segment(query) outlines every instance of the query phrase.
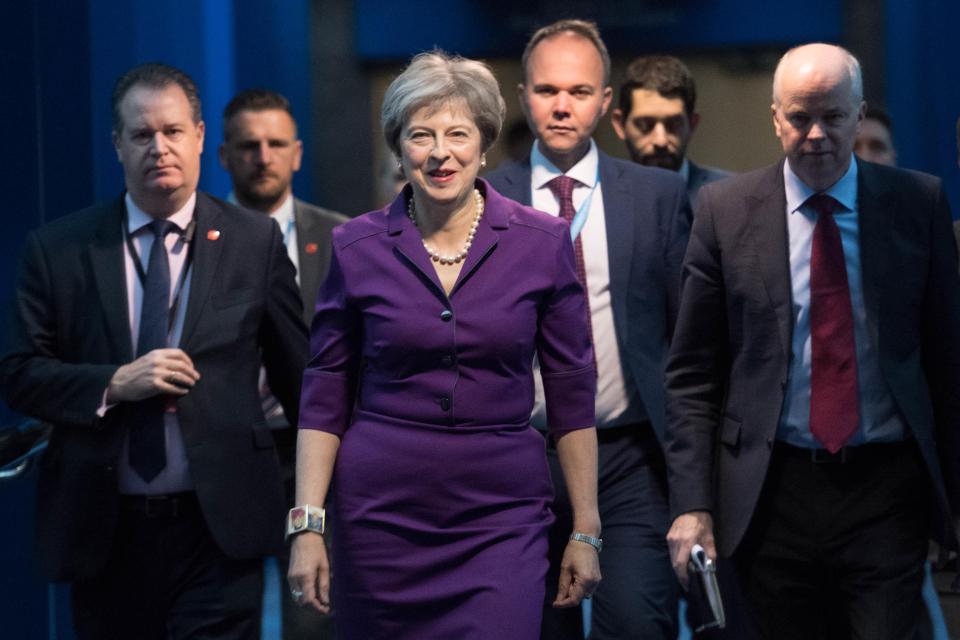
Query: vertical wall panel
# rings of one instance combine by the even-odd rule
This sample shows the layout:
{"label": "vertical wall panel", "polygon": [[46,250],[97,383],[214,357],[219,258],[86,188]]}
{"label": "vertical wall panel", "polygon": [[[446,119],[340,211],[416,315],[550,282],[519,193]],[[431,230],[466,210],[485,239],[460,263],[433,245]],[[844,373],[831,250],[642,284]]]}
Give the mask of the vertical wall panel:
{"label": "vertical wall panel", "polygon": [[952,0],[929,0],[925,2],[913,2],[909,0],[886,0],[887,74],[887,103],[894,122],[894,133],[900,165],[944,177],[955,218],[960,214],[960,170],[957,166],[956,122],[960,112],[960,84],[957,80],[957,64],[960,59],[960,40],[956,36],[957,26],[960,22],[960,4]]}

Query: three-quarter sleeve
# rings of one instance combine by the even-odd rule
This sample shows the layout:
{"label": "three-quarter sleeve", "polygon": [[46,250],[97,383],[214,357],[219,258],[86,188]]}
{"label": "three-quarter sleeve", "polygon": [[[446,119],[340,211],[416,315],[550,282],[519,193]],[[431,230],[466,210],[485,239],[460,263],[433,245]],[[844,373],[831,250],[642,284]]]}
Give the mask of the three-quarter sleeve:
{"label": "three-quarter sleeve", "polygon": [[300,428],[326,431],[341,436],[349,425],[355,394],[361,347],[361,320],[355,308],[351,307],[344,274],[338,249],[335,243],[327,277],[318,297],[310,337],[311,357],[304,372],[300,409]]}
{"label": "three-quarter sleeve", "polygon": [[593,353],[588,325],[587,305],[584,291],[577,277],[573,245],[569,234],[565,228],[558,243],[554,286],[540,312],[537,345],[540,368],[544,391],[548,429],[555,437],[567,432],[595,426],[595,408],[596,376]]}

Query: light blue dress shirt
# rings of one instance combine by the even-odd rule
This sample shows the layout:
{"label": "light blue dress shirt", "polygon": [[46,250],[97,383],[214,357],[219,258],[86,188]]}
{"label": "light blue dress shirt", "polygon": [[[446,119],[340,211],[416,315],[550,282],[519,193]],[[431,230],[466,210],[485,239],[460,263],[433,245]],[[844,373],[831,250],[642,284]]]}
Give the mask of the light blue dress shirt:
{"label": "light blue dress shirt", "polygon": [[[857,365],[857,382],[860,411],[858,430],[847,444],[853,446],[869,442],[889,442],[906,439],[907,430],[905,422],[898,410],[880,369],[878,347],[871,342],[867,323],[877,321],[867,317],[864,299],[859,244],[859,216],[857,194],[857,163],[851,159],[850,167],[841,179],[825,192],[836,199],[842,206],[834,215],[841,235],[852,305]],[[814,231],[818,214],[804,202],[815,193],[790,168],[789,162],[784,162],[784,175],[792,300],[793,328],[790,363],[786,391],[776,438],[798,447],[823,448],[822,444],[809,432],[811,350],[810,319],[810,259]]]}

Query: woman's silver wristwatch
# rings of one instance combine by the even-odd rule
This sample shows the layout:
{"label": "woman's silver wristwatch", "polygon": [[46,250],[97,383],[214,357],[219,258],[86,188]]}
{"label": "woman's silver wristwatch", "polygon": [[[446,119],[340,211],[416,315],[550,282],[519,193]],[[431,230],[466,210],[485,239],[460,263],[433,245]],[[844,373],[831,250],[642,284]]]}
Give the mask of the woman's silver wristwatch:
{"label": "woman's silver wristwatch", "polygon": [[602,551],[603,543],[602,539],[577,532],[573,532],[568,540],[582,542],[588,544],[594,547],[599,554]]}

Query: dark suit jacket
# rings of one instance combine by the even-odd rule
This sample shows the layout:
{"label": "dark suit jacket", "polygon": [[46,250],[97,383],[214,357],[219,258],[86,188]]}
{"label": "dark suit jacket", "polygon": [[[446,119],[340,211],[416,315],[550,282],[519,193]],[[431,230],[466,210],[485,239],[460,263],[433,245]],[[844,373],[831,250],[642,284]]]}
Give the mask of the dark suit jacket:
{"label": "dark suit jacket", "polygon": [[701,188],[707,184],[733,175],[732,173],[712,167],[703,166],[699,165],[688,159],[689,172],[687,182],[687,194],[693,208],[696,208],[698,192]]}
{"label": "dark suit jacket", "polygon": [[[133,360],[126,298],[121,223],[125,210],[123,199],[68,215],[29,234],[17,281],[9,348],[0,361],[0,380],[5,401],[14,409],[55,425],[41,466],[38,490],[37,533],[45,574],[53,581],[72,580],[95,575],[108,557],[118,521],[117,462],[122,441],[124,404],[112,408],[101,420],[95,416],[107,385],[118,366]],[[270,383],[292,419],[296,417],[301,377],[308,349],[292,264],[287,257],[278,226],[267,219],[198,192],[191,281],[181,343],[202,376],[193,390],[178,401],[177,409],[195,490],[214,539],[229,557],[250,558],[273,552],[281,545],[285,504],[273,440],[264,422],[257,386],[261,351]]]}
{"label": "dark suit jacket", "polygon": [[[662,436],[664,427],[664,405],[663,374],[667,350],[677,312],[680,268],[689,233],[691,214],[683,182],[675,172],[645,167],[613,158],[600,152],[599,163],[608,245],[611,295],[615,329],[622,363],[628,367],[648,416],[658,436]],[[532,202],[530,159],[523,163],[507,163],[485,178],[503,195],[528,206]]]}
{"label": "dark suit jacket", "polygon": [[[309,328],[313,318],[319,290],[328,272],[332,250],[332,229],[350,219],[339,213],[310,204],[294,198],[294,222],[297,230],[299,286],[303,309],[304,324]],[[284,480],[290,500],[294,499],[294,484],[296,453],[297,427],[288,422],[284,414],[267,419],[279,453]]]}
{"label": "dark suit jacket", "polygon": [[332,243],[332,229],[350,219],[339,213],[309,204],[299,199],[294,199],[294,219],[297,232],[300,288],[303,305],[303,317],[308,328],[312,320],[319,290],[326,276],[330,263]]}
{"label": "dark suit jacket", "polygon": [[[667,370],[668,412],[667,452],[672,516],[694,510],[713,511],[721,554],[732,554],[744,535],[763,486],[780,417],[788,371],[793,326],[783,170],[782,163],[709,185],[702,190],[685,261],[681,308]],[[929,470],[938,513],[935,534],[942,542],[952,539],[949,513],[958,506],[958,463],[960,456],[960,294],[957,271],[957,252],[950,233],[950,213],[939,178],[858,161],[858,200],[862,277],[869,331],[879,348],[881,371]]]}
{"label": "dark suit jacket", "polygon": [[957,246],[960,247],[960,221],[955,221],[953,224],[953,229]]}

